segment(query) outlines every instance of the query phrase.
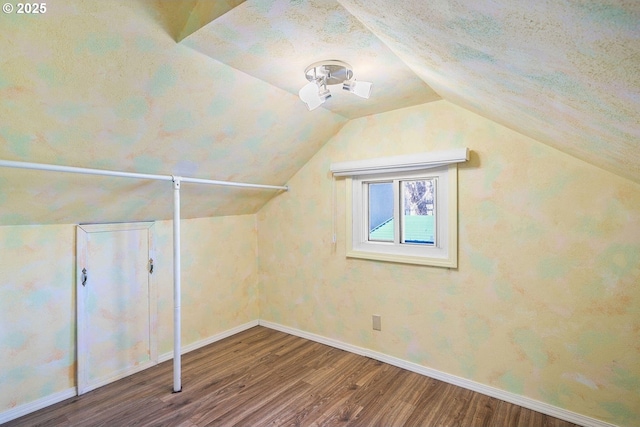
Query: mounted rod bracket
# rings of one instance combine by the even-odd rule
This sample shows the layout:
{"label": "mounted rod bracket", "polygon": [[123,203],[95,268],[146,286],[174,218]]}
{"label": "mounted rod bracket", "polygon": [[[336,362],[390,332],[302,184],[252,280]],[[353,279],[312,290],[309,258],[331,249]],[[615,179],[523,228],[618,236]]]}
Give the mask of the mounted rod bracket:
{"label": "mounted rod bracket", "polygon": [[172,175],[172,180],[174,184],[173,187],[175,189],[180,189],[181,179],[181,177],[179,176]]}

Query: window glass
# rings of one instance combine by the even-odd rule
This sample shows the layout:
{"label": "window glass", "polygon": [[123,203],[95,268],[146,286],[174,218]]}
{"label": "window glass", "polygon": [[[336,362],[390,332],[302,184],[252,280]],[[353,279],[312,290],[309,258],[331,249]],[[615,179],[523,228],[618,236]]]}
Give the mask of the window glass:
{"label": "window glass", "polygon": [[369,241],[394,241],[394,227],[393,223],[394,209],[394,199],[393,182],[379,182],[375,183],[370,183],[366,184],[368,188],[368,225]]}
{"label": "window glass", "polygon": [[401,243],[431,245],[435,245],[436,241],[435,207],[436,203],[435,189],[436,183],[436,179],[422,179],[416,180],[401,181],[402,213],[401,234],[402,236]]}

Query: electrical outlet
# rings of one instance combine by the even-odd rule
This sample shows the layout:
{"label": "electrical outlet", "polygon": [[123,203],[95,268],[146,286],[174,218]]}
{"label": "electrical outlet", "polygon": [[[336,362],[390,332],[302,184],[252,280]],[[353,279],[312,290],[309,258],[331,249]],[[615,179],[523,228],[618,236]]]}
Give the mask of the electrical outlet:
{"label": "electrical outlet", "polygon": [[381,331],[381,316],[379,315],[372,315],[372,318],[373,330],[380,331]]}

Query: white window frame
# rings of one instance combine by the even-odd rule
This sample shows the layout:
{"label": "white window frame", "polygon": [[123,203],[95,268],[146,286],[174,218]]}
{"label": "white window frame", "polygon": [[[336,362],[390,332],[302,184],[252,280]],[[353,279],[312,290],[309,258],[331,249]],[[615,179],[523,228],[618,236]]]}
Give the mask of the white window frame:
{"label": "white window frame", "polygon": [[[468,160],[467,148],[447,152],[429,153],[380,159],[332,164],[331,169],[335,176],[346,176],[346,257],[353,258],[451,268],[457,268],[458,239],[457,228],[457,163]],[[366,185],[371,182],[399,181],[432,178],[437,180],[436,191],[436,245],[406,244],[399,242],[399,234],[400,222],[399,218],[394,218],[395,242],[387,242],[369,241]],[[395,204],[401,203],[394,187]]]}

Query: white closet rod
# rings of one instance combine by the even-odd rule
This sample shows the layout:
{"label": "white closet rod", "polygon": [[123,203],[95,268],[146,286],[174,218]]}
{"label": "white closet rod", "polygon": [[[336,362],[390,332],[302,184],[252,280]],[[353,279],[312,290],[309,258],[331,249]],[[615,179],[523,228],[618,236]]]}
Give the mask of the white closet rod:
{"label": "white closet rod", "polygon": [[[56,165],[14,161],[0,160],[0,167],[4,167],[50,171],[95,175],[113,176],[140,179],[171,181],[175,180],[173,175],[165,175],[147,174],[96,169]],[[283,190],[288,191],[288,186],[280,186],[257,184],[251,184],[238,182],[213,180],[187,177],[180,177],[181,182],[186,182],[204,184],[262,189]]]}
{"label": "white closet rod", "polygon": [[0,167],[5,167],[49,171],[95,175],[99,175],[141,179],[173,181],[173,262],[174,270],[173,274],[174,282],[174,338],[173,377],[173,393],[182,391],[181,378],[181,270],[180,247],[180,190],[181,182],[188,182],[202,184],[260,189],[281,190],[288,191],[288,186],[278,186],[213,180],[165,175],[146,174],[94,169],[46,164],[0,160]]}

